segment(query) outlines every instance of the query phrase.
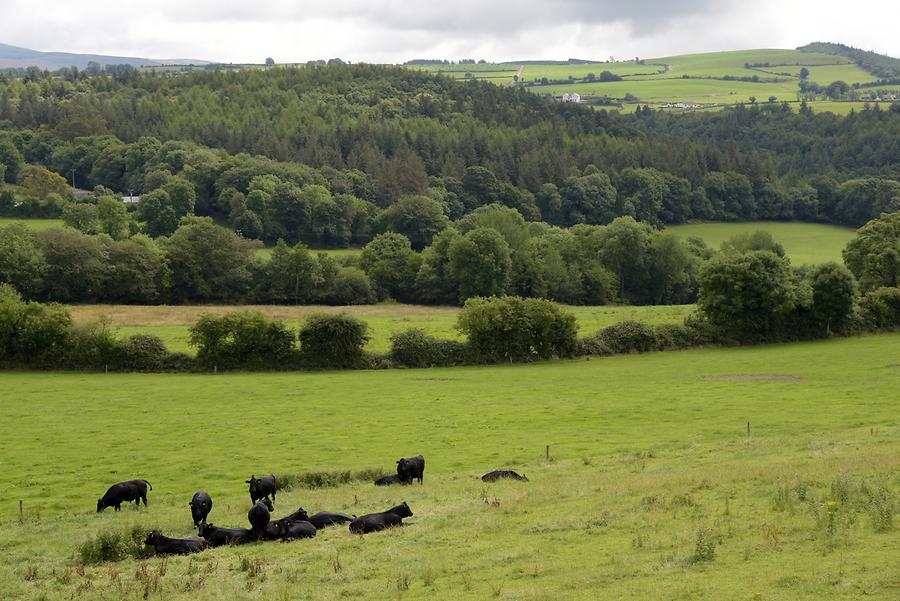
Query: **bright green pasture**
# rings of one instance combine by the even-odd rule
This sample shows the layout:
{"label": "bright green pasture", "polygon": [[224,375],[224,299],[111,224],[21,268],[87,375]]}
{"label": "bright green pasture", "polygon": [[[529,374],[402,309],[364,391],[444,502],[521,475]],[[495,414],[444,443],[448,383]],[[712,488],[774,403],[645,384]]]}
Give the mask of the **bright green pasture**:
{"label": "bright green pasture", "polygon": [[[840,80],[850,84],[871,82],[879,79],[854,63],[846,64],[818,66],[812,66],[806,67],[809,71],[809,80],[817,83],[821,85],[827,85],[832,82]],[[773,71],[780,71],[793,73],[799,75],[801,66],[784,67],[772,68]]]}
{"label": "bright green pasture", "polygon": [[[896,502],[900,488],[899,334],[806,343],[730,349],[710,349],[499,367],[284,374],[140,375],[2,373],[4,401],[0,403],[0,599],[185,599],[600,599],[893,599],[900,593],[896,572],[900,541],[895,530],[878,533],[875,508]],[[191,535],[187,499],[200,488],[214,496],[212,523],[245,526],[249,501],[243,481],[250,474],[379,466],[390,472],[396,457],[422,452],[427,458],[425,484],[387,490],[362,482],[329,489],[282,491],[276,498],[276,518],[300,506],[361,514],[407,500],[415,514],[406,528],[359,538],[339,527],[323,531],[313,540],[288,544],[270,543],[211,550],[190,558],[135,560],[80,567],[74,548],[99,531],[156,527],[173,536]],[[153,483],[148,509],[94,514],[95,501],[109,483],[134,476]],[[524,471],[531,482],[484,485],[477,476],[500,466]],[[739,376],[793,376],[796,381],[746,381],[709,378]],[[25,499],[24,521],[17,520],[17,500]],[[895,505],[888,514],[898,527]],[[543,459],[548,443],[553,461]]]}
{"label": "bright green pasture", "polygon": [[854,230],[840,226],[795,222],[771,222],[760,221],[756,222],[721,223],[703,223],[669,226],[665,229],[685,237],[695,236],[702,238],[711,248],[718,249],[724,241],[738,234],[762,230],[770,232],[775,240],[783,246],[787,255],[795,265],[818,264],[830,261],[842,262],[842,251],[855,234]]}
{"label": "bright green pasture", "polygon": [[796,82],[761,83],[707,79],[648,79],[646,80],[626,80],[618,82],[602,82],[553,85],[530,88],[533,92],[560,95],[569,92],[576,92],[583,95],[607,95],[617,98],[621,98],[630,93],[642,100],[652,102],[676,101],[729,104],[749,101],[750,96],[754,96],[762,103],[773,94],[780,100],[795,100],[798,90]]}
{"label": "bright green pasture", "polygon": [[32,229],[41,230],[56,227],[62,227],[64,224],[62,219],[30,219],[14,218],[0,217],[0,226],[10,225],[14,223],[23,224]]}
{"label": "bright green pasture", "polygon": [[[281,319],[294,330],[298,329],[308,315],[319,311],[346,312],[362,319],[369,325],[371,338],[367,349],[376,352],[387,352],[390,347],[390,336],[411,328],[420,328],[434,336],[447,339],[460,339],[461,335],[455,328],[458,309],[451,307],[428,307],[390,304],[385,305],[342,307],[305,306],[301,307],[253,306],[253,310],[260,310],[275,318]],[[223,307],[158,307],[82,305],[69,307],[76,322],[90,322],[104,316],[119,335],[124,336],[140,333],[149,333],[161,337],[170,350],[193,354],[194,350],[188,343],[189,335],[188,328],[205,311],[220,313]],[[601,328],[623,320],[635,320],[653,324],[681,322],[693,309],[693,305],[672,305],[668,306],[566,306],[565,310],[575,315],[582,335],[591,334]],[[230,311],[241,307],[229,307]]]}
{"label": "bright green pasture", "polygon": [[621,61],[610,63],[597,63],[562,65],[554,64],[526,64],[522,76],[525,81],[538,80],[545,77],[549,79],[566,79],[571,76],[577,79],[584,79],[590,72],[599,77],[601,72],[608,71],[621,76],[636,75],[647,75],[659,73],[665,69],[664,64],[640,64],[634,61]]}
{"label": "bright green pasture", "polygon": [[[338,248],[316,249],[308,249],[313,253],[324,253],[336,259],[343,259],[349,257],[355,257],[361,255],[362,249],[360,248],[352,247],[350,248]],[[258,248],[255,253],[261,257],[266,258],[270,257],[274,248],[273,246]]]}
{"label": "bright green pasture", "polygon": [[[832,65],[840,63],[850,63],[849,59],[827,54],[802,52],[794,50],[770,49],[747,50],[693,54],[647,59],[647,62],[668,64],[671,68],[670,72],[659,77],[679,77],[684,74],[696,76],[708,76],[719,77],[727,75],[742,76],[762,75],[757,71],[746,69],[743,65],[766,63],[773,65]],[[785,69],[770,68],[774,71],[788,71]]]}

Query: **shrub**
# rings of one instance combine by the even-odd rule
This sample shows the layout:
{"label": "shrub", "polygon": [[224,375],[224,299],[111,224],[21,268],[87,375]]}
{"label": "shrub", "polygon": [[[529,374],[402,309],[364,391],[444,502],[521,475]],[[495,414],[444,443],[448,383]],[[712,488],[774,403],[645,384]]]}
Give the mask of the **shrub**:
{"label": "shrub", "polygon": [[577,348],[575,316],[563,312],[556,304],[543,299],[527,299],[506,296],[502,297],[475,297],[468,299],[458,317],[456,329],[467,335],[474,352],[479,359],[486,361],[522,361],[572,356]]}
{"label": "shrub", "polygon": [[116,360],[114,364],[116,368],[128,371],[135,371],[154,372],[165,371],[170,365],[172,357],[162,340],[158,336],[147,334],[135,334],[120,341]]}
{"label": "shrub", "polygon": [[240,311],[220,316],[205,314],[190,329],[190,344],[198,348],[197,359],[202,365],[226,368],[257,369],[276,369],[285,365],[294,351],[294,335],[282,322],[271,320],[259,312],[247,311]]}
{"label": "shrub", "polygon": [[355,267],[345,267],[340,270],[335,277],[329,297],[329,301],[335,304],[352,305],[369,304],[375,302],[375,296],[368,276],[362,270]]}
{"label": "shrub", "polygon": [[76,368],[101,369],[115,362],[119,349],[119,344],[109,326],[106,320],[83,325],[75,325],[70,328],[64,356],[60,361],[60,366]]}
{"label": "shrub", "polygon": [[701,346],[710,342],[710,336],[708,332],[703,329],[700,329],[686,322],[682,324],[662,324],[654,326],[657,347],[661,350],[678,349],[682,349]]}
{"label": "shrub", "polygon": [[396,364],[414,368],[461,365],[471,362],[471,358],[468,345],[460,341],[439,339],[428,335],[421,329],[411,329],[404,332],[394,334],[391,338],[391,348],[389,354],[390,359]]}
{"label": "shrub", "polygon": [[71,327],[71,320],[67,311],[59,305],[24,301],[12,287],[5,284],[0,284],[0,360],[11,364],[35,367],[53,365],[65,355]]}
{"label": "shrub", "polygon": [[690,559],[690,563],[696,563],[712,561],[715,559],[715,553],[717,544],[717,540],[715,534],[711,529],[706,527],[701,524],[696,531],[694,552]]}
{"label": "shrub", "polygon": [[637,321],[627,320],[612,325],[599,331],[596,336],[611,353],[618,354],[656,350],[659,348],[659,340],[656,332],[652,326]]}
{"label": "shrub", "polygon": [[865,294],[860,301],[860,316],[865,328],[873,330],[892,330],[900,327],[900,288],[892,287],[883,287],[871,291]]}
{"label": "shrub", "polygon": [[332,315],[322,314],[311,315],[300,329],[299,335],[303,360],[310,366],[335,368],[360,366],[364,359],[363,347],[370,338],[368,334],[368,326],[365,322],[345,314]]}
{"label": "shrub", "polygon": [[384,474],[383,468],[366,468],[354,471],[347,470],[314,471],[295,474],[281,474],[276,477],[279,487],[279,491],[286,491],[295,488],[305,488],[310,489],[329,488],[357,481],[373,481]]}
{"label": "shrub", "polygon": [[111,531],[102,531],[79,546],[77,552],[80,562],[85,565],[97,564],[108,561],[120,561],[130,557],[135,558],[145,557],[149,555],[144,545],[147,534],[153,529],[140,526],[135,526],[129,530]]}

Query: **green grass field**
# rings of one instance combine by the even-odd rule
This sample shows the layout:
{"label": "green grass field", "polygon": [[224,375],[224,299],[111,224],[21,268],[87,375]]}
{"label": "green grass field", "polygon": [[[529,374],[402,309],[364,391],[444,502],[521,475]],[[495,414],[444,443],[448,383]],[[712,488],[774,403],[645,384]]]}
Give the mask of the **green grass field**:
{"label": "green grass field", "polygon": [[[437,338],[460,339],[460,334],[454,329],[458,307],[435,307],[395,304],[343,307],[313,306],[281,306],[261,305],[244,308],[261,311],[271,317],[283,320],[295,331],[309,315],[318,312],[345,312],[360,318],[368,323],[372,337],[367,347],[370,351],[381,352],[389,351],[391,335],[412,328],[421,328]],[[189,328],[203,312],[220,313],[240,309],[233,306],[138,306],[116,305],[72,305],[69,309],[76,323],[87,323],[106,317],[120,336],[138,333],[151,333],[163,339],[170,350],[194,354],[194,349],[188,344]],[[674,305],[670,306],[566,306],[565,310],[574,314],[578,321],[581,335],[590,334],[601,328],[622,320],[631,319],[653,324],[681,322],[693,309],[693,305]]]}
{"label": "green grass field", "polygon": [[770,232],[775,240],[782,244],[788,257],[794,265],[816,264],[832,261],[842,263],[842,251],[855,235],[854,229],[831,225],[794,222],[758,222],[721,223],[704,223],[668,226],[667,231],[674,232],[684,237],[696,236],[702,238],[711,248],[718,249],[724,241],[738,234],[762,230]]}
{"label": "green grass field", "polygon": [[62,219],[24,219],[0,217],[0,226],[3,226],[15,223],[20,223],[37,230],[47,229],[53,227],[62,227],[64,224]]}
{"label": "green grass field", "polygon": [[[313,373],[212,375],[0,374],[5,401],[0,404],[0,598],[9,599],[440,599],[595,599],[750,600],[892,599],[900,595],[896,509],[900,486],[899,334],[759,347],[697,350],[501,367]],[[75,549],[97,533],[156,527],[175,537],[192,534],[187,502],[194,490],[207,489],[215,500],[210,521],[225,526],[245,525],[249,503],[244,481],[251,473],[289,474],[314,469],[391,468],[396,457],[422,452],[428,458],[424,485],[384,489],[362,482],[315,490],[297,488],[277,494],[276,517],[301,506],[360,514],[408,501],[415,514],[407,527],[360,538],[338,526],[311,540],[214,549],[192,557],[123,561],[83,566]],[[110,483],[135,476],[152,482],[149,509],[94,513],[95,501]],[[477,476],[500,466],[525,472],[531,482],[484,485]],[[794,376],[794,381],[742,380],[734,376]],[[24,516],[17,516],[19,498],[24,500]],[[553,461],[543,458],[548,444]]]}
{"label": "green grass field", "polygon": [[[359,256],[363,249],[353,247],[349,248],[310,249],[311,253],[324,253],[336,259],[342,259]],[[270,246],[256,249],[256,255],[265,258],[269,258],[271,255],[274,248],[275,247]]]}

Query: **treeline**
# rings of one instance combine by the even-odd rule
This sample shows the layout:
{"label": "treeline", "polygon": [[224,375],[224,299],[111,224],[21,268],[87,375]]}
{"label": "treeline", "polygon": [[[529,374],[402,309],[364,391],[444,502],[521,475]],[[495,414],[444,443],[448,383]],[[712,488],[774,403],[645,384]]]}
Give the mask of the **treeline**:
{"label": "treeline", "polygon": [[[582,176],[590,165],[609,177],[615,189],[623,172],[629,169],[652,169],[687,182],[691,194],[708,188],[704,182],[711,173],[735,173],[749,180],[754,196],[752,213],[760,213],[772,191],[785,198],[816,174],[840,182],[868,175],[896,180],[900,174],[896,150],[900,133],[900,106],[888,111],[863,111],[849,118],[793,112],[779,105],[675,116],[645,109],[634,115],[621,115],[548,100],[522,91],[480,82],[465,83],[408,69],[359,65],[182,73],[176,77],[140,76],[121,82],[107,75],[73,80],[46,77],[36,80],[0,79],[0,123],[6,123],[15,147],[32,163],[41,163],[85,188],[103,184],[118,192],[146,193],[159,183],[142,166],[160,167],[153,146],[180,140],[201,145],[175,151],[164,167],[172,176],[181,174],[180,160],[187,157],[202,213],[207,199],[228,212],[230,208],[208,173],[222,160],[239,163],[255,154],[296,166],[331,183],[335,171],[351,178],[365,174],[365,193],[341,183],[331,194],[350,194],[383,207],[414,193],[446,198],[451,219],[473,202],[477,206],[497,201],[493,198],[469,198],[476,189],[464,190],[470,167],[489,171],[510,206],[521,207],[526,218],[568,225],[557,217],[540,213],[537,196],[548,183],[561,189],[569,178]],[[234,190],[248,195],[250,177],[237,181]],[[701,209],[693,218],[709,218],[715,214]],[[254,175],[267,174],[271,169],[250,168]],[[583,217],[587,223],[604,223],[589,215]],[[100,167],[82,155],[101,158]],[[68,150],[54,150],[68,142]]]}
{"label": "treeline", "polygon": [[717,344],[740,344],[792,340],[805,340],[867,332],[893,331],[900,328],[900,275],[883,258],[894,256],[900,243],[900,212],[868,224],[844,252],[852,271],[835,263],[794,270],[787,259],[767,249],[719,254],[704,265],[699,274],[698,312],[679,324],[651,325],[625,320],[579,339],[575,318],[548,300],[505,296],[468,298],[455,325],[466,338],[462,341],[437,339],[416,328],[392,336],[390,350],[385,356],[365,351],[369,330],[364,322],[346,315],[315,315],[294,332],[282,322],[251,312],[237,312],[220,316],[204,315],[190,328],[190,344],[197,349],[196,357],[169,352],[159,338],[142,333],[118,340],[103,323],[75,326],[63,306],[26,301],[9,284],[0,284],[0,366],[9,367],[138,371],[215,370],[224,369],[265,370],[451,366],[654,351]]}
{"label": "treeline", "polygon": [[[458,304],[473,296],[513,294],[546,298],[570,304],[605,304],[613,301],[640,304],[675,304],[695,301],[699,265],[713,253],[699,239],[683,240],[625,216],[605,226],[580,225],[567,230],[542,223],[527,223],[518,211],[498,204],[481,207],[452,225],[441,212],[437,202],[423,197],[400,201],[395,231],[378,235],[356,256],[338,261],[324,252],[314,253],[301,243],[291,246],[280,240],[267,257],[259,254],[259,244],[227,231],[208,218],[184,217],[173,234],[154,240],[143,234],[131,234],[122,204],[113,198],[100,197],[98,215],[77,223],[100,232],[90,236],[70,227],[35,231],[20,223],[0,227],[0,282],[9,283],[29,299],[64,302],[96,302],[137,304],[214,302],[300,304],[363,304],[392,299],[421,304]],[[433,227],[423,227],[423,221],[403,221],[403,214],[431,211]],[[84,217],[69,212],[65,218],[71,222]]]}

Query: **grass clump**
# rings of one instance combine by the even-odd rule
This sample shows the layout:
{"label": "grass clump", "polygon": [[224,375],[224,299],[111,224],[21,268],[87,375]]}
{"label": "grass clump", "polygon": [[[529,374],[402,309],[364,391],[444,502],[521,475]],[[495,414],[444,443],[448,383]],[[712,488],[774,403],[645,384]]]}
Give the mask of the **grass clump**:
{"label": "grass clump", "polygon": [[303,472],[295,474],[282,474],[277,476],[277,481],[279,485],[279,490],[287,491],[296,488],[316,489],[336,487],[340,485],[361,481],[374,481],[384,473],[381,467],[371,467],[358,470],[326,470]]}
{"label": "grass clump", "polygon": [[149,556],[144,545],[144,540],[152,528],[141,526],[136,526],[128,530],[112,531],[102,531],[79,546],[77,550],[77,556],[82,565],[93,565],[111,561],[119,561],[129,558],[141,558]]}

